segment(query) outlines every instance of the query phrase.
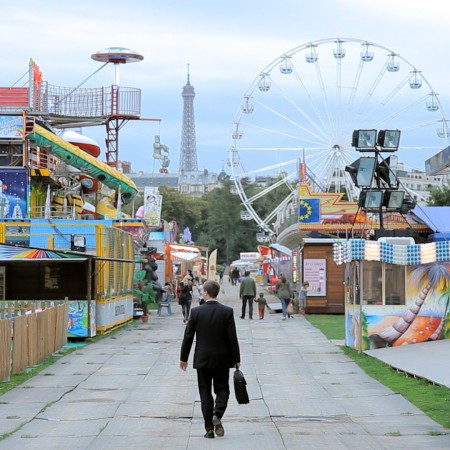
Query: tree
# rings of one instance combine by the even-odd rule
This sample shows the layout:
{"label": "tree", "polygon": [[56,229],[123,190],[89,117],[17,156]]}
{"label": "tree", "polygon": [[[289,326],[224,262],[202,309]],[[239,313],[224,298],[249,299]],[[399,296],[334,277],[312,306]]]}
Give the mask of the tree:
{"label": "tree", "polygon": [[[240,214],[244,209],[239,196],[231,194],[232,181],[228,179],[223,181],[223,185],[205,194],[200,198],[182,194],[175,188],[164,186],[159,186],[159,193],[163,196],[161,218],[168,222],[176,221],[180,231],[189,226],[195,244],[218,250],[219,262],[229,263],[238,258],[241,252],[256,251],[258,244],[255,237],[260,227],[253,221],[244,221],[240,218]],[[253,206],[260,217],[265,217],[277,207],[286,197],[290,191],[286,185],[281,185],[276,189],[267,193],[257,200]],[[247,194],[253,196],[259,193],[267,187],[243,178],[241,182]],[[139,207],[142,199],[138,198],[135,202],[135,210]]]}
{"label": "tree", "polygon": [[175,220],[177,223],[180,230],[182,230],[188,226],[190,230],[195,241],[201,232],[202,224],[202,213],[206,206],[205,201],[200,198],[181,194],[177,189],[165,186],[161,186],[159,189],[159,193],[163,196],[162,205],[161,217],[168,222]]}
{"label": "tree", "polygon": [[431,197],[430,195],[430,200],[428,201],[428,205],[431,206],[446,206],[450,205],[450,186],[441,186],[443,187],[432,188],[430,191]]}
{"label": "tree", "polygon": [[241,220],[240,213],[243,208],[240,202],[239,197],[230,193],[232,182],[227,180],[223,183],[223,187],[217,188],[202,197],[207,203],[207,207],[204,211],[204,217],[202,233],[199,238],[199,244],[218,249],[219,259],[229,264],[233,260],[239,258],[239,253],[246,251],[255,251],[257,246],[256,237],[257,226],[252,222],[245,222]]}

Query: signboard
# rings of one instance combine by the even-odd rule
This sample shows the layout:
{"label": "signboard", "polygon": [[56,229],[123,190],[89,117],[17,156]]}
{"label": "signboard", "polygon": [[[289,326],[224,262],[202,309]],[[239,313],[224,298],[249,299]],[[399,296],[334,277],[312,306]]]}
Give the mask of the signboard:
{"label": "signboard", "polygon": [[308,281],[309,285],[308,296],[326,296],[326,259],[304,259],[303,264],[303,282]]}
{"label": "signboard", "polygon": [[425,167],[427,175],[434,175],[438,174],[442,171],[450,166],[450,147],[447,147],[441,151],[425,161]]}
{"label": "signboard", "polygon": [[240,260],[243,261],[254,261],[258,259],[259,255],[259,253],[257,252],[243,252],[245,253],[240,253]]}
{"label": "signboard", "polygon": [[159,226],[161,218],[162,196],[158,192],[158,188],[150,187],[146,186],[144,189],[144,214],[143,219],[147,222],[149,226]]}
{"label": "signboard", "polygon": [[21,116],[0,116],[0,139],[22,139],[23,137],[22,133],[19,131],[23,129],[23,121]]}

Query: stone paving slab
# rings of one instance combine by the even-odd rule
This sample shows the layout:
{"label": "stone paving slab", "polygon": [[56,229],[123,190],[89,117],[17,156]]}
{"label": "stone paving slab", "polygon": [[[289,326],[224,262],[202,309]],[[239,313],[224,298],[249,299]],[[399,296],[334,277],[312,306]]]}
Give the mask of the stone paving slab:
{"label": "stone paving slab", "polygon": [[52,371],[47,370],[44,372],[42,372],[26,382],[28,389],[32,390],[44,388],[71,388],[77,386],[82,382],[85,381],[89,374],[81,374],[63,375],[55,376]]}
{"label": "stone paving slab", "polygon": [[60,450],[64,449],[77,450],[81,450],[92,449],[91,444],[95,439],[95,437],[82,437],[78,436],[72,437],[59,437],[56,439],[52,437],[33,436],[21,435],[17,440],[15,445],[21,445],[17,447],[10,447],[11,444],[6,441],[0,441],[0,450],[15,450],[16,448],[22,450],[34,450],[38,449],[53,450]]}
{"label": "stone paving slab", "polygon": [[63,397],[66,392],[70,391],[73,387],[59,387],[55,385],[54,387],[32,388],[32,378],[11,391],[6,392],[4,395],[0,396],[0,409],[2,404],[13,405],[20,405],[22,404],[31,406],[35,405],[39,408],[47,404],[58,400]]}
{"label": "stone paving slab", "polygon": [[99,419],[112,418],[115,414],[120,404],[120,403],[111,401],[105,402],[100,402],[95,400],[91,401],[87,399],[79,399],[81,400],[71,402],[61,401],[51,405],[36,417],[39,419],[43,419],[49,421],[89,421]]}
{"label": "stone paving slab", "polygon": [[69,420],[59,419],[44,419],[48,422],[44,422],[41,416],[40,420],[31,421],[23,426],[20,431],[23,438],[29,438],[27,439],[43,437],[60,439],[66,437],[96,437],[106,427],[110,420],[107,418],[98,419],[86,418],[76,420],[74,419]]}
{"label": "stone paving slab", "polygon": [[237,405],[232,384],[229,405],[224,419],[225,437],[205,440],[195,371],[192,367],[192,354],[187,372],[180,371],[178,365],[180,345],[184,330],[180,306],[174,305],[172,316],[156,317],[154,313],[147,324],[138,321],[114,334],[63,357],[37,376],[0,397],[0,434],[12,433],[0,442],[0,449],[134,449],[240,449],[274,450],[295,449],[437,449],[450,448],[450,432],[430,419],[402,397],[368,376],[333,343],[303,317],[282,321],[280,314],[268,314],[265,320],[241,320],[238,287],[226,286],[221,300],[234,308],[242,358],[242,369],[246,377],[251,401],[250,405]]}

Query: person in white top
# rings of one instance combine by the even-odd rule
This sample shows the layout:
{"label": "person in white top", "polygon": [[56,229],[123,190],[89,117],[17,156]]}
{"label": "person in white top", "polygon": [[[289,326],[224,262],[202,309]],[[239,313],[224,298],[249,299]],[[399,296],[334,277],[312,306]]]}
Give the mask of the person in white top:
{"label": "person in white top", "polygon": [[202,279],[198,281],[198,283],[196,287],[198,292],[198,301],[201,306],[205,301],[203,298],[203,286],[206,281],[206,279],[202,278]]}

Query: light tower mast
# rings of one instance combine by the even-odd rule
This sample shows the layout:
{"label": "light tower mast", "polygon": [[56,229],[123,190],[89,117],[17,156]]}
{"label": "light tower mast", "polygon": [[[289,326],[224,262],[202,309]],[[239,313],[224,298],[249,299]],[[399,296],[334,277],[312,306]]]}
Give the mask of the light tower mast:
{"label": "light tower mast", "polygon": [[194,87],[190,84],[189,65],[188,63],[187,78],[187,82],[182,91],[183,105],[183,114],[182,129],[181,146],[179,172],[190,172],[198,170],[196,144],[195,122],[194,111],[194,100],[195,94]]}

